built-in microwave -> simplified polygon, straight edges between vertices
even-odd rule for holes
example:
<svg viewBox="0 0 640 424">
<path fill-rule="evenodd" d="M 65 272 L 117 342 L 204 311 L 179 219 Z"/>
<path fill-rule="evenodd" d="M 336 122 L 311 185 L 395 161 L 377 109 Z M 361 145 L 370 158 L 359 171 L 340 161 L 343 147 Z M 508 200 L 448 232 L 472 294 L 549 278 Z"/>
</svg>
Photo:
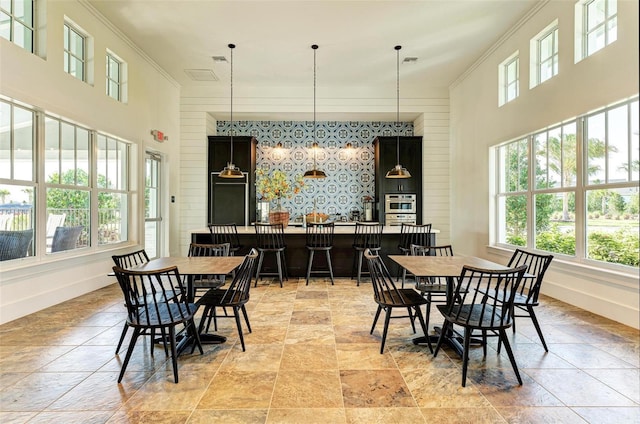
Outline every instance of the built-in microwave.
<svg viewBox="0 0 640 424">
<path fill-rule="evenodd" d="M 416 207 L 416 194 L 385 194 L 385 214 L 399 214 L 397 213 L 406 214 L 414 214 L 417 212 Z"/>
</svg>

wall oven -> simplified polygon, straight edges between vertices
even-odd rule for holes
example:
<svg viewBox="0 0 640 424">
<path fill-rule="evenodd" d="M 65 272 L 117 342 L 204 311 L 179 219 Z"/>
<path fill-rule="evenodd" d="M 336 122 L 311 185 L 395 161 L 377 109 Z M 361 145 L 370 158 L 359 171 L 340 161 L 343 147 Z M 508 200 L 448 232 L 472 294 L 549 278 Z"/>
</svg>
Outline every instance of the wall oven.
<svg viewBox="0 0 640 424">
<path fill-rule="evenodd" d="M 417 224 L 417 217 L 416 194 L 385 194 L 385 225 L 392 226 L 399 226 L 403 223 L 412 224 Z"/>
<path fill-rule="evenodd" d="M 385 214 L 416 214 L 416 194 L 385 194 Z"/>
</svg>

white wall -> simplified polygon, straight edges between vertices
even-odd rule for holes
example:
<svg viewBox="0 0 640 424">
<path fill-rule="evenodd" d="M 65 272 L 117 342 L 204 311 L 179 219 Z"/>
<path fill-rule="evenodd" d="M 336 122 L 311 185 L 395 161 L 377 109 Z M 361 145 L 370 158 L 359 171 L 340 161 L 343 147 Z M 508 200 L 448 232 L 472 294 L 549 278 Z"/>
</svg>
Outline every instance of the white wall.
<svg viewBox="0 0 640 424">
<path fill-rule="evenodd" d="M 450 94 L 451 107 L 451 203 L 452 241 L 457 251 L 506 262 L 506 253 L 487 247 L 490 241 L 489 226 L 489 147 L 632 96 L 638 93 L 639 64 L 638 25 L 638 2 L 634 0 L 618 0 L 618 41 L 576 64 L 573 63 L 574 1 L 549 1 L 539 10 L 526 18 L 452 86 Z M 544 293 L 599 314 L 638 328 L 640 324 L 638 275 L 623 275 L 603 272 L 554 261 L 543 286 Z M 559 75 L 530 90 L 528 86 L 529 40 L 556 18 L 559 22 Z M 498 65 L 517 50 L 520 52 L 520 98 L 498 109 Z"/>
<path fill-rule="evenodd" d="M 109 25 L 91 10 L 90 6 L 76 1 L 42 2 L 44 19 L 39 22 L 40 34 L 46 34 L 46 43 L 39 48 L 39 56 L 29 53 L 0 37 L 0 94 L 94 129 L 108 133 L 134 143 L 133 181 L 136 192 L 132 212 L 134 217 L 129 244 L 112 247 L 90 248 L 72 252 L 0 263 L 0 322 L 6 322 L 114 282 L 107 274 L 112 266 L 111 255 L 131 248 L 143 239 L 143 214 L 137 206 L 142 205 L 143 153 L 146 148 L 155 150 L 166 158 L 165 179 L 168 194 L 180 192 L 179 165 L 179 88 L 176 83 Z M 88 32 L 94 42 L 94 85 L 85 83 L 63 72 L 63 26 L 65 16 Z M 122 104 L 106 96 L 104 87 L 105 75 L 105 56 L 107 47 L 128 64 L 128 104 Z M 168 225 L 165 246 L 169 245 L 168 231 L 176 232 L 181 210 L 165 201 L 164 209 L 165 221 Z M 149 132 L 153 129 L 159 129 L 169 136 L 169 141 L 161 144 L 154 142 Z M 70 257 L 80 252 L 82 257 Z"/>
</svg>

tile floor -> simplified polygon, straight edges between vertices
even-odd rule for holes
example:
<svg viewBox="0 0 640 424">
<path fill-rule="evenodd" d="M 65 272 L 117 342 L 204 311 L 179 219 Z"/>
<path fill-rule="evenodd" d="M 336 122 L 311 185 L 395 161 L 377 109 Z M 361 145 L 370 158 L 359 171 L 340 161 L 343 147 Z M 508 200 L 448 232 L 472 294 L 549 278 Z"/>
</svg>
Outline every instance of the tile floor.
<svg viewBox="0 0 640 424">
<path fill-rule="evenodd" d="M 546 297 L 538 313 L 551 352 L 544 351 L 529 320 L 518 320 L 518 333 L 511 338 L 525 385 L 519 387 L 505 353 L 498 356 L 493 342 L 484 361 L 481 348 L 472 349 L 467 387 L 461 388 L 461 360 L 448 347 L 434 359 L 426 347 L 414 346 L 408 320 L 392 320 L 384 355 L 379 353 L 381 322 L 372 336 L 368 333 L 375 310 L 370 283 L 356 287 L 355 281 L 339 278 L 334 286 L 320 278 L 305 287 L 304 280 L 286 282 L 284 288 L 263 282 L 252 290 L 248 307 L 253 333 L 246 335 L 247 351 L 241 351 L 233 320 L 220 320 L 219 333 L 230 337 L 224 345 L 204 345 L 204 355 L 182 354 L 179 359 L 180 384 L 173 384 L 171 365 L 160 348 L 152 359 L 147 340 L 137 346 L 121 385 L 116 382 L 123 356 L 113 355 L 125 314 L 116 284 L 4 325 L 0 327 L 0 421 L 4 423 L 247 423 L 424 423 L 428 422 L 467 423 L 640 423 L 640 350 L 639 331 Z M 437 311 L 432 314 L 431 323 L 441 323 Z"/>
</svg>

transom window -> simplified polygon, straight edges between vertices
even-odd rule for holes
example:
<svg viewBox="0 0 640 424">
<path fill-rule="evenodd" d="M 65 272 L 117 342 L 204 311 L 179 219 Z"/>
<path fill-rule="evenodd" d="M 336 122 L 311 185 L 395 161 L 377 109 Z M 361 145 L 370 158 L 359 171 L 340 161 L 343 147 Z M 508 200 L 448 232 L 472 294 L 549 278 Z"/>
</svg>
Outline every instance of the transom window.
<svg viewBox="0 0 640 424">
<path fill-rule="evenodd" d="M 589 56 L 617 40 L 617 0 L 581 0 L 576 5 L 576 63 L 581 60 Z"/>
<path fill-rule="evenodd" d="M 64 71 L 83 81 L 86 81 L 86 63 L 87 55 L 86 36 L 78 29 L 73 26 L 69 23 L 65 21 L 64 28 Z"/>
<path fill-rule="evenodd" d="M 499 65 L 499 107 L 513 100 L 519 96 L 519 52 L 516 52 L 506 60 Z"/>
<path fill-rule="evenodd" d="M 122 63 L 116 56 L 109 52 L 107 52 L 106 59 L 106 94 L 114 99 L 118 101 L 122 100 L 121 94 L 122 72 Z"/>
<path fill-rule="evenodd" d="M 558 74 L 558 22 L 556 20 L 531 40 L 530 46 L 531 50 L 531 65 L 530 88 L 534 87 Z"/>
<path fill-rule="evenodd" d="M 0 36 L 33 53 L 34 49 L 34 0 L 2 0 L 0 3 Z"/>
<path fill-rule="evenodd" d="M 639 177 L 640 169 L 638 131 L 638 98 L 631 100 L 547 129 L 537 132 L 495 148 L 496 158 L 496 226 L 495 241 L 500 245 L 519 246 L 552 252 L 580 261 L 598 261 L 609 266 L 638 267 L 639 231 Z"/>
</svg>

